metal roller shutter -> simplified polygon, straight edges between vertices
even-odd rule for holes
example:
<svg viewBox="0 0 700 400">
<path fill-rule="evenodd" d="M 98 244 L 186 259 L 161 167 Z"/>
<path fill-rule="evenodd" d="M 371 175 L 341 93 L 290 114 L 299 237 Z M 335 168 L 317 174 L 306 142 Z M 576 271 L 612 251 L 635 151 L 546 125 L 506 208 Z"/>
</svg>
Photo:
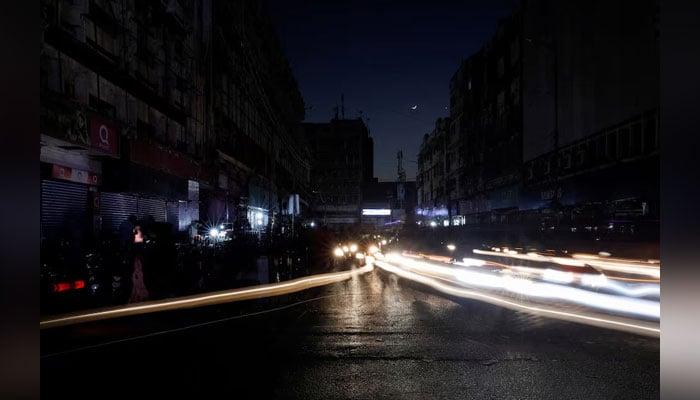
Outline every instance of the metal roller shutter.
<svg viewBox="0 0 700 400">
<path fill-rule="evenodd" d="M 72 183 L 47 180 L 42 180 L 41 195 L 41 223 L 42 235 L 48 239 L 57 239 L 63 237 L 70 240 L 68 235 L 70 229 L 82 228 L 88 226 L 88 187 L 84 185 Z"/>
<path fill-rule="evenodd" d="M 121 223 L 127 219 L 132 214 L 137 216 L 137 198 L 131 195 L 122 193 L 112 193 L 102 192 L 100 195 L 100 210 L 102 218 L 102 227 L 105 232 L 117 232 Z"/>
<path fill-rule="evenodd" d="M 152 216 L 155 222 L 166 222 L 166 208 L 164 200 L 140 197 L 138 199 L 138 212 L 137 216 L 139 219 L 143 219 L 148 216 Z"/>
</svg>

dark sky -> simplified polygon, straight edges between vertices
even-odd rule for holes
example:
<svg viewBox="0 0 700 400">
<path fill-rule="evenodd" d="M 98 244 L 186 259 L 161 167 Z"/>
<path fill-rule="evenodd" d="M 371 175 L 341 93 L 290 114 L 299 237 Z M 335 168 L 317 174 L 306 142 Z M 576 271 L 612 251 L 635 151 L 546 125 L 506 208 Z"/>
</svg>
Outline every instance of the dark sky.
<svg viewBox="0 0 700 400">
<path fill-rule="evenodd" d="M 360 110 L 374 139 L 375 175 L 382 181 L 397 180 L 397 150 L 403 150 L 407 180 L 415 180 L 417 155 L 423 134 L 432 132 L 436 118 L 449 116 L 449 82 L 462 60 L 474 54 L 495 32 L 498 19 L 508 15 L 518 0 L 448 1 L 340 0 L 267 0 L 269 11 L 307 107 L 306 122 L 328 122 L 334 115 L 334 107 L 344 94 L 345 118 L 358 118 Z"/>
</svg>

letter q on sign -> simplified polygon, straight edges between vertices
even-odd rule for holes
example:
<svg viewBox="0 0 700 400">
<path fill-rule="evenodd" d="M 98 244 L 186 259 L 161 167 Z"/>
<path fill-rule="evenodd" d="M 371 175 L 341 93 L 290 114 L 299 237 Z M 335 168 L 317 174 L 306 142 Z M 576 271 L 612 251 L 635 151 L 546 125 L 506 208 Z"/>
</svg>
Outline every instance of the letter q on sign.
<svg viewBox="0 0 700 400">
<path fill-rule="evenodd" d="M 101 143 L 107 146 L 109 146 L 109 131 L 108 127 L 104 124 L 101 124 L 99 128 L 99 135 Z"/>
</svg>

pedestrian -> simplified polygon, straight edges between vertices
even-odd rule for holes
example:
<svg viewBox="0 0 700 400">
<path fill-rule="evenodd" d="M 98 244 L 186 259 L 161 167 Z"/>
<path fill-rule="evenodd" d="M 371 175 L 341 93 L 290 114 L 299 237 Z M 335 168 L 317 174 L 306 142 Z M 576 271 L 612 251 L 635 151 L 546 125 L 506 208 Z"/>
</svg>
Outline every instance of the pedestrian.
<svg viewBox="0 0 700 400">
<path fill-rule="evenodd" d="M 144 238 L 144 242 L 148 242 L 153 235 L 152 228 L 155 223 L 155 218 L 151 215 L 147 215 L 142 218 L 140 225 L 141 231 Z"/>
<path fill-rule="evenodd" d="M 135 228 L 134 242 L 132 247 L 133 251 L 133 268 L 131 276 L 131 290 L 128 303 L 133 303 L 145 301 L 149 299 L 149 293 L 145 284 L 143 262 L 142 255 L 143 257 L 143 234 L 140 226 L 136 225 Z"/>
<path fill-rule="evenodd" d="M 127 249 L 133 244 L 134 240 L 134 230 L 137 223 L 137 219 L 135 215 L 131 214 L 128 218 L 121 223 L 119 228 L 120 242 L 122 249 Z"/>
</svg>

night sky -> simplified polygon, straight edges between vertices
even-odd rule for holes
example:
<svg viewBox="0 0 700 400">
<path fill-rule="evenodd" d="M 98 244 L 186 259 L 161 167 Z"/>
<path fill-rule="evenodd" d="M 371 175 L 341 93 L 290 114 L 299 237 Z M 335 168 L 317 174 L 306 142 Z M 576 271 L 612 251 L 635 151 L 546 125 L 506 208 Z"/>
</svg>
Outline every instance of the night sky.
<svg viewBox="0 0 700 400">
<path fill-rule="evenodd" d="M 449 116 L 449 82 L 462 60 L 474 54 L 495 33 L 498 19 L 509 15 L 518 0 L 411 1 L 381 0 L 338 1 L 334 0 L 267 0 L 268 9 L 306 105 L 306 122 L 327 122 L 333 117 L 336 104 L 340 107 L 343 93 L 345 118 L 358 118 L 361 111 L 374 140 L 375 156 L 375 175 L 381 181 L 397 180 L 397 150 L 403 150 L 407 180 L 415 180 L 417 155 L 423 134 L 432 132 L 436 118 Z"/>
</svg>

